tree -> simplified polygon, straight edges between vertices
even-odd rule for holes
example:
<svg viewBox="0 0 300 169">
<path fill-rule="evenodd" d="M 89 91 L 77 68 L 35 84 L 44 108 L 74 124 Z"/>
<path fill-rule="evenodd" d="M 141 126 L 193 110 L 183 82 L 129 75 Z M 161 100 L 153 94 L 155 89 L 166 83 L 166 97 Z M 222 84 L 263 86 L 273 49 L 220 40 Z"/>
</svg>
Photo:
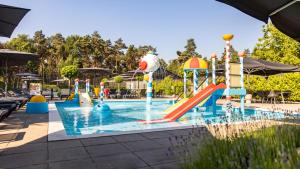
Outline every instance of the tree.
<svg viewBox="0 0 300 169">
<path fill-rule="evenodd" d="M 29 36 L 24 34 L 21 34 L 14 38 L 8 41 L 4 44 L 5 48 L 11 49 L 19 51 L 34 53 L 36 51 L 35 49 L 34 42 Z"/>
<path fill-rule="evenodd" d="M 122 57 L 124 56 L 124 51 L 122 50 L 127 49 L 127 46 L 126 45 L 120 37 L 119 39 L 115 41 L 115 43 L 113 47 L 114 51 L 114 56 L 113 60 L 115 61 L 115 65 L 114 68 L 115 72 L 121 73 L 120 72 L 122 71 L 122 67 L 119 66 L 119 65 L 121 62 Z"/>
<path fill-rule="evenodd" d="M 70 79 L 71 79 L 77 76 L 79 72 L 78 73 L 78 69 L 76 65 L 68 65 L 70 66 L 66 66 L 61 69 L 61 74 L 62 76 L 67 78 Z"/>
<path fill-rule="evenodd" d="M 117 83 L 118 87 L 118 93 L 120 93 L 120 83 L 124 82 L 123 81 L 123 77 L 121 76 L 115 76 L 114 78 L 114 82 Z"/>
<path fill-rule="evenodd" d="M 181 52 L 182 51 L 177 51 L 178 58 L 178 62 L 183 64 L 185 62 L 189 59 L 194 56 L 198 57 L 202 57 L 198 52 L 197 54 L 196 49 L 197 47 L 195 42 L 193 38 L 187 40 L 187 43 L 185 47 L 185 51 Z"/>
<path fill-rule="evenodd" d="M 300 43 L 294 40 L 277 30 L 274 25 L 268 24 L 263 27 L 263 37 L 259 38 L 258 42 L 254 48 L 252 55 L 253 58 L 257 58 L 274 62 L 284 63 L 287 64 L 300 65 Z M 290 100 L 300 101 L 300 73 L 289 73 L 287 74 L 270 76 L 267 80 L 261 77 L 251 76 L 245 79 L 246 88 L 251 91 L 268 90 L 277 90 L 282 91 L 287 90 L 291 91 Z"/>
</svg>

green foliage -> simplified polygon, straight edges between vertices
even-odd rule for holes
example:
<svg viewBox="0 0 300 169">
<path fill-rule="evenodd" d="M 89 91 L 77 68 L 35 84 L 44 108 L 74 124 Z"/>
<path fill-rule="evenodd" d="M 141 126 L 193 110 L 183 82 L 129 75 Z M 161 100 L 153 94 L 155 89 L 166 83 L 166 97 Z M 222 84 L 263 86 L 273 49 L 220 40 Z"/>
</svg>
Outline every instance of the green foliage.
<svg viewBox="0 0 300 169">
<path fill-rule="evenodd" d="M 52 90 L 56 92 L 61 90 L 60 89 L 57 85 L 48 84 L 44 84 L 43 87 L 43 89 L 49 90 L 54 89 Z"/>
<path fill-rule="evenodd" d="M 115 76 L 114 78 L 114 82 L 117 83 L 122 83 L 123 81 L 123 77 L 121 76 Z"/>
<path fill-rule="evenodd" d="M 78 74 L 78 69 L 76 65 L 69 65 L 71 66 L 66 66 L 61 69 L 61 75 L 64 77 L 66 77 L 70 79 L 76 77 Z"/>
<path fill-rule="evenodd" d="M 252 55 L 253 58 L 257 58 L 274 62 L 284 63 L 285 64 L 300 65 L 300 43 L 294 40 L 277 30 L 274 25 L 268 24 L 263 27 L 263 32 L 264 34 L 262 38 L 259 38 L 258 42 L 254 48 Z M 284 91 L 290 91 L 292 92 L 289 99 L 295 101 L 300 101 L 300 95 L 299 93 L 300 89 L 300 73 L 289 73 L 287 74 L 270 76 L 268 79 L 261 77 L 255 76 L 245 77 L 245 85 L 248 90 L 253 92 L 260 91 L 267 91 L 271 90 Z"/>
<path fill-rule="evenodd" d="M 178 95 L 182 93 L 183 91 L 183 82 L 180 80 L 175 80 L 171 78 L 173 77 L 168 76 L 163 79 L 164 80 L 158 81 L 154 81 L 153 84 L 153 88 L 156 93 L 161 92 L 166 95 L 172 95 L 174 94 Z"/>
<path fill-rule="evenodd" d="M 104 78 L 100 81 L 106 84 L 107 82 L 108 84 L 108 79 L 106 78 Z"/>
<path fill-rule="evenodd" d="M 297 149 L 300 145 L 300 130 L 299 126 L 276 126 L 264 129 L 256 132 L 243 134 L 242 136 L 229 139 L 220 139 L 213 137 L 206 137 L 202 142 L 198 149 L 197 154 L 193 154 L 193 160 L 188 160 L 185 164 L 184 168 L 189 169 L 196 169 L 237 168 L 243 169 L 244 168 L 254 168 L 267 169 L 282 168 L 286 169 L 299 168 L 299 163 L 300 157 L 297 153 Z"/>
<path fill-rule="evenodd" d="M 32 61 L 28 61 L 26 65 L 27 70 L 30 72 L 37 72 L 37 68 L 38 69 L 36 64 Z"/>
<path fill-rule="evenodd" d="M 258 42 L 254 48 L 253 52 L 252 57 L 266 60 L 271 61 L 283 63 L 287 64 L 300 65 L 300 43 L 295 40 L 292 39 L 279 31 L 275 26 L 271 24 L 268 24 L 263 27 L 263 32 L 264 34 L 262 38 L 259 38 Z"/>
</svg>

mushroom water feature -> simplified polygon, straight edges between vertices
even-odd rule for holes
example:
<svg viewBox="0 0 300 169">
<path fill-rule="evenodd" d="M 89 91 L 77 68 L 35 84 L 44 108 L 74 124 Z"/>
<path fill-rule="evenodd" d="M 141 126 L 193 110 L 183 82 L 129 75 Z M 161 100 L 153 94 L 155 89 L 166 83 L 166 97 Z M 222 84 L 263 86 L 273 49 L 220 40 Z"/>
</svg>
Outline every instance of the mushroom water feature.
<svg viewBox="0 0 300 169">
<path fill-rule="evenodd" d="M 151 105 L 152 103 L 152 95 L 153 97 L 152 90 L 153 72 L 155 72 L 160 66 L 159 62 L 159 58 L 155 55 L 153 51 L 149 51 L 146 55 L 141 58 L 139 65 L 139 69 L 143 71 L 144 73 L 148 73 L 148 77 L 147 88 L 146 92 L 148 93 L 146 95 L 147 99 L 147 104 Z"/>
</svg>

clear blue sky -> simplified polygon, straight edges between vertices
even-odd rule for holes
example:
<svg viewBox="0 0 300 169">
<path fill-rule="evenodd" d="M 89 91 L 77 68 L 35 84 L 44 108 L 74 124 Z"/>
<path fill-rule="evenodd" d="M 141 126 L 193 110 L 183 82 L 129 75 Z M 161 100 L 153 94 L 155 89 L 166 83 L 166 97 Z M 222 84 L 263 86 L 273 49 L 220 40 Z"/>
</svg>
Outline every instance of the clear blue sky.
<svg viewBox="0 0 300 169">
<path fill-rule="evenodd" d="M 81 35 L 90 34 L 96 30 L 106 39 L 110 39 L 113 41 L 120 37 L 128 44 L 140 45 L 147 44 L 152 45 L 157 48 L 160 57 L 169 60 L 176 57 L 176 50 L 183 50 L 188 38 L 194 38 L 198 47 L 197 51 L 205 56 L 209 56 L 213 52 L 222 53 L 224 46 L 224 42 L 221 37 L 223 33 L 233 33 L 235 37 L 232 43 L 237 50 L 242 50 L 246 48 L 252 49 L 260 36 L 262 36 L 261 30 L 263 23 L 231 7 L 213 0 L 83 0 L 1 0 L 0 3 L 32 9 L 25 17 L 14 32 L 12 37 L 23 33 L 31 35 L 37 30 L 42 30 L 48 36 L 59 32 L 66 36 L 72 34 L 77 34 Z M 1 38 L 0 41 L 6 41 L 8 38 Z"/>
</svg>

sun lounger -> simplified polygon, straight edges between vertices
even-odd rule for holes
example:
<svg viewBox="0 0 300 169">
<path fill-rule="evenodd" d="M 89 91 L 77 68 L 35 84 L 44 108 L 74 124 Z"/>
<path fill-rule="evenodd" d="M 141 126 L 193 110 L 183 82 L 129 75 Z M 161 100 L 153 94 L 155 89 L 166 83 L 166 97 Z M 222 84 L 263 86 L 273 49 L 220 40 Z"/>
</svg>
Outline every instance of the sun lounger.
<svg viewBox="0 0 300 169">
<path fill-rule="evenodd" d="M 17 104 L 13 102 L 4 102 L 0 103 L 0 121 L 1 121 L 9 116 L 12 112 L 16 110 L 17 106 Z"/>
</svg>

